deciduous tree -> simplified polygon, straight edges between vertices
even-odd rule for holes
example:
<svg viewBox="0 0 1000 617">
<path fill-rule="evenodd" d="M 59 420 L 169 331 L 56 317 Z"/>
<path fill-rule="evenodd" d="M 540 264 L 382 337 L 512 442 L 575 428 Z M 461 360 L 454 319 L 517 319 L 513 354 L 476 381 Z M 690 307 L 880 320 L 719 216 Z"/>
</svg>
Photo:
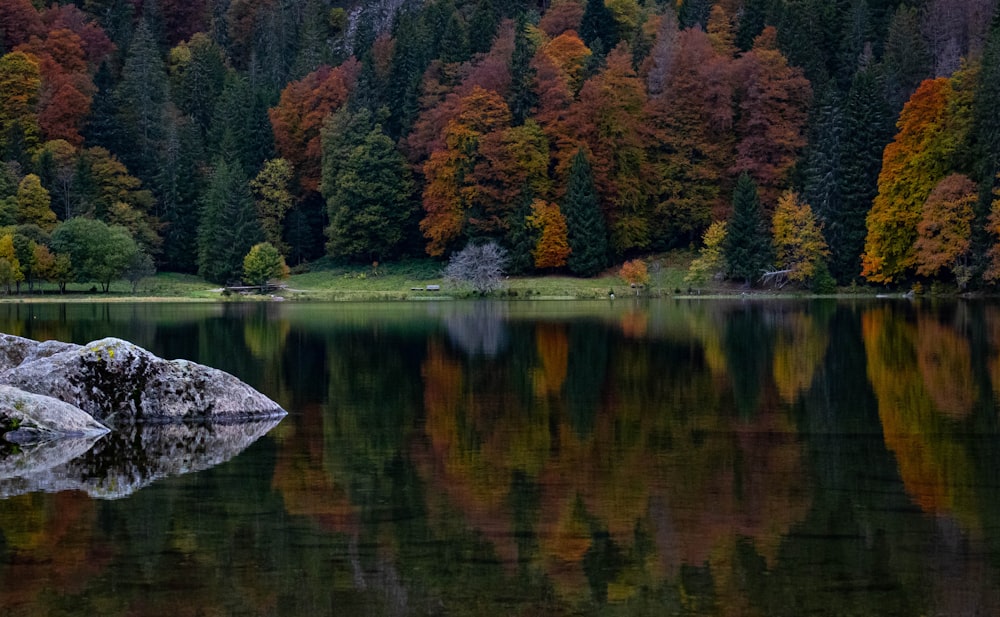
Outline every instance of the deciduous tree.
<svg viewBox="0 0 1000 617">
<path fill-rule="evenodd" d="M 776 45 L 776 31 L 769 26 L 757 38 L 752 49 L 740 58 L 737 69 L 741 84 L 739 108 L 740 112 L 736 126 L 737 140 L 734 172 L 748 172 L 758 183 L 762 201 L 767 210 L 772 210 L 778 196 L 787 186 L 787 177 L 801 150 L 806 145 L 805 130 L 812 93 L 810 85 L 800 69 L 790 66 Z"/>
<path fill-rule="evenodd" d="M 885 149 L 878 184 L 878 193 L 866 220 L 867 230 L 862 275 L 874 282 L 889 283 L 906 274 L 916 263 L 915 243 L 922 207 L 933 188 L 950 170 L 956 153 L 964 143 L 970 124 L 968 100 L 972 93 L 967 74 L 960 72 L 952 80 L 941 78 L 924 81 L 905 106 L 897 124 L 899 131 L 893 141 Z"/>
<path fill-rule="evenodd" d="M 293 179 L 293 169 L 291 163 L 283 158 L 267 160 L 260 172 L 250 183 L 265 240 L 283 255 L 287 253 L 288 248 L 283 239 L 283 223 L 286 215 L 294 205 L 294 196 L 291 190 L 291 183 Z"/>
<path fill-rule="evenodd" d="M 243 279 L 246 283 L 263 288 L 270 280 L 288 277 L 288 269 L 281 254 L 276 247 L 267 242 L 255 244 L 243 259 Z"/>
<path fill-rule="evenodd" d="M 974 205 L 977 199 L 976 186 L 968 177 L 961 174 L 949 174 L 934 187 L 923 206 L 917 228 L 917 237 L 914 249 L 918 275 L 934 277 L 946 268 L 955 276 L 961 288 L 965 287 L 971 276 L 969 257 Z"/>
<path fill-rule="evenodd" d="M 55 227 L 57 218 L 51 207 L 50 193 L 40 184 L 39 176 L 29 173 L 19 184 L 16 199 L 18 211 L 17 218 L 18 224 L 33 224 L 48 232 Z"/>
<path fill-rule="evenodd" d="M 537 242 L 532 252 L 535 268 L 540 269 L 559 268 L 566 265 L 567 259 L 571 252 L 567 236 L 567 223 L 557 204 L 547 202 L 537 198 L 532 204 L 532 211 L 528 219 L 528 224 L 537 230 Z"/>
<path fill-rule="evenodd" d="M 788 280 L 799 282 L 807 282 L 817 273 L 817 268 L 829 253 L 826 242 L 810 206 L 800 201 L 796 193 L 788 191 L 780 198 L 772 219 L 773 244 L 777 269 L 789 269 Z"/>
<path fill-rule="evenodd" d="M 322 67 L 298 81 L 288 84 L 282 92 L 278 105 L 269 111 L 276 147 L 281 156 L 292 163 L 303 189 L 309 191 L 318 191 L 321 175 L 322 146 L 321 131 L 324 119 L 345 103 L 353 90 L 360 70 L 360 63 L 352 58 L 335 68 Z"/>
<path fill-rule="evenodd" d="M 41 84 L 41 77 L 38 62 L 33 56 L 22 52 L 11 52 L 0 57 L 0 118 L 0 154 L 4 160 L 15 160 L 26 157 L 38 144 L 40 139 L 40 129 L 38 124 L 37 109 Z"/>
<path fill-rule="evenodd" d="M 692 262 L 684 279 L 686 283 L 694 285 L 703 285 L 710 280 L 722 275 L 727 271 L 726 260 L 724 251 L 726 232 L 726 221 L 714 221 L 705 232 L 702 241 L 702 246 L 697 257 Z"/>
</svg>

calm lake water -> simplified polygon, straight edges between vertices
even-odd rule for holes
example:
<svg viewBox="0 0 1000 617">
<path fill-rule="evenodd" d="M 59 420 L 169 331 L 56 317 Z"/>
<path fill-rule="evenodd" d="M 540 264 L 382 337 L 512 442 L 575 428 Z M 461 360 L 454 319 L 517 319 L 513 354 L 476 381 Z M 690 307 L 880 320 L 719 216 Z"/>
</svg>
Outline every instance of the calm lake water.
<svg viewBox="0 0 1000 617">
<path fill-rule="evenodd" d="M 218 431 L 117 436 L 62 453 L 61 473 L 24 479 L 0 464 L 0 615 L 207 615 L 789 615 L 1000 615 L 1000 305 L 987 303 L 666 301 L 646 303 L 621 301 L 567 303 L 0 305 L 0 332 L 81 343 L 107 336 L 123 337 L 166 357 L 191 359 L 231 372 L 279 402 L 290 414 L 275 426 L 254 427 L 239 435 Z M 180 451 L 189 456 L 183 466 L 167 454 Z"/>
</svg>

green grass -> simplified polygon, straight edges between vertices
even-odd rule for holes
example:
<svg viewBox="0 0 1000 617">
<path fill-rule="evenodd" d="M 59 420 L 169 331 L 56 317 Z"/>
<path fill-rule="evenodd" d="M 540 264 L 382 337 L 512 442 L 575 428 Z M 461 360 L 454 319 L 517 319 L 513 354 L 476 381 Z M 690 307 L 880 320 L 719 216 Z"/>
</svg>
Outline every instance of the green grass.
<svg viewBox="0 0 1000 617">
<path fill-rule="evenodd" d="M 311 264 L 307 271 L 294 274 L 284 281 L 287 289 L 265 295 L 220 294 L 220 286 L 195 276 L 175 273 L 160 273 L 143 281 L 135 293 L 126 281 L 113 282 L 109 295 L 98 292 L 99 286 L 94 284 L 69 284 L 66 295 L 61 295 L 53 284 L 36 285 L 36 293 L 0 297 L 9 301 L 79 301 L 83 302 L 269 300 L 271 295 L 298 301 L 375 301 L 434 300 L 474 296 L 469 290 L 455 287 L 442 278 L 442 262 L 427 259 L 372 265 L 343 264 L 324 259 Z M 612 291 L 620 298 L 636 293 L 617 273 L 621 267 L 617 264 L 594 278 L 579 278 L 561 274 L 508 278 L 496 297 L 524 299 L 606 299 Z M 694 254 L 689 251 L 675 251 L 645 258 L 651 281 L 648 289 L 642 290 L 642 295 L 665 296 L 695 293 L 704 296 L 730 296 L 743 290 L 728 283 L 710 285 L 698 290 L 690 289 L 684 278 Z M 427 291 L 427 285 L 440 285 L 440 291 Z"/>
</svg>

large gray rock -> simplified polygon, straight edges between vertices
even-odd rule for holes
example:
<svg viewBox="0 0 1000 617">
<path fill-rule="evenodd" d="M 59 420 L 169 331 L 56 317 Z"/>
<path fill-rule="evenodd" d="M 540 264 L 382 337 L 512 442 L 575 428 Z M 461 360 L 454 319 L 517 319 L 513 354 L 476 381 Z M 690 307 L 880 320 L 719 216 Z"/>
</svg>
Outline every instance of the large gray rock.
<svg viewBox="0 0 1000 617">
<path fill-rule="evenodd" d="M 9 442 L 23 444 L 42 442 L 71 437 L 93 437 L 102 435 L 108 432 L 108 428 L 77 407 L 50 397 L 23 391 L 13 387 L 0 385 L 0 433 Z"/>
<path fill-rule="evenodd" d="M 278 417 L 286 415 L 279 405 L 228 373 L 184 360 L 164 360 L 135 345 L 117 338 L 106 338 L 80 346 L 61 343 L 41 343 L 32 347 L 20 341 L 11 341 L 12 352 L 7 354 L 10 364 L 20 356 L 22 361 L 0 373 L 0 382 L 30 392 L 47 395 L 79 408 L 104 423 L 203 421 L 234 421 Z"/>
</svg>

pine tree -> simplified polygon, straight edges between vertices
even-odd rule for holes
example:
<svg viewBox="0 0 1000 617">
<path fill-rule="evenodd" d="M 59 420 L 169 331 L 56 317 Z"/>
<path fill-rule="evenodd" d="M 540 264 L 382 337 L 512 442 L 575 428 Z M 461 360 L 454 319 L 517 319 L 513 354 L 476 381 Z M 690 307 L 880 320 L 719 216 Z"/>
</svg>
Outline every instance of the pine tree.
<svg viewBox="0 0 1000 617">
<path fill-rule="evenodd" d="M 838 211 L 829 210 L 819 215 L 824 223 L 824 233 L 831 251 L 829 262 L 830 273 L 842 285 L 860 279 L 861 259 L 867 232 L 865 220 L 878 191 L 877 183 L 882 164 L 882 153 L 892 137 L 892 115 L 884 96 L 884 87 L 877 68 L 871 65 L 859 71 L 854 78 L 844 109 L 844 128 L 841 151 L 842 167 L 839 192 L 842 203 Z"/>
<path fill-rule="evenodd" d="M 163 163 L 156 184 L 160 207 L 159 215 L 165 224 L 163 235 L 163 265 L 167 270 L 192 273 L 197 270 L 198 201 L 203 189 L 202 175 L 200 167 L 204 155 L 200 129 L 188 119 L 174 116 L 168 126 L 163 153 Z"/>
<path fill-rule="evenodd" d="M 730 277 L 744 280 L 748 285 L 756 281 L 772 262 L 772 250 L 768 226 L 763 214 L 756 185 L 747 173 L 742 173 L 738 179 L 733 196 L 733 212 L 727 223 L 724 249 Z"/>
<path fill-rule="evenodd" d="M 117 119 L 121 126 L 123 143 L 119 144 L 120 149 L 115 152 L 132 173 L 148 184 L 152 184 L 159 168 L 158 154 L 165 134 L 166 105 L 168 97 L 167 73 L 155 40 L 145 21 L 141 20 L 135 32 L 123 70 L 121 81 L 116 89 Z"/>
<path fill-rule="evenodd" d="M 263 236 L 249 186 L 249 180 L 239 165 L 233 165 L 219 158 L 203 202 L 201 220 L 198 231 L 198 259 L 199 275 L 215 283 L 226 283 L 240 280 L 243 269 L 243 258 L 255 244 L 261 241 Z"/>
<path fill-rule="evenodd" d="M 566 192 L 561 204 L 560 208 L 566 220 L 569 244 L 571 251 L 567 261 L 568 268 L 575 274 L 582 276 L 593 276 L 607 266 L 608 252 L 607 232 L 601 211 L 589 161 L 584 151 L 580 148 L 574 157 L 570 169 Z"/>
<path fill-rule="evenodd" d="M 974 256 L 985 256 L 991 240 L 986 232 L 992 202 L 1000 185 L 1000 102 L 1000 5 L 998 5 L 982 57 L 978 83 L 973 98 L 971 138 L 973 142 L 970 149 L 979 163 L 975 176 L 979 183 L 979 196 L 975 208 L 971 251 Z M 973 268 L 979 272 L 986 267 L 986 263 L 976 263 Z"/>
<path fill-rule="evenodd" d="M 535 52 L 534 46 L 526 33 L 526 22 L 521 18 L 517 25 L 514 48 L 511 58 L 510 64 L 511 84 L 507 100 L 512 116 L 512 123 L 516 126 L 522 125 L 529 116 L 537 101 L 537 96 L 532 87 L 536 72 L 531 63 Z"/>
<path fill-rule="evenodd" d="M 597 55 L 601 55 L 614 48 L 618 41 L 616 30 L 616 22 L 613 14 L 606 5 L 604 0 L 587 0 L 586 6 L 580 26 L 580 36 L 586 45 Z M 599 47 L 602 54 L 596 53 Z"/>
<path fill-rule="evenodd" d="M 508 266 L 508 272 L 513 275 L 520 275 L 529 272 L 533 267 L 532 251 L 537 241 L 535 230 L 528 223 L 528 218 L 531 214 L 531 206 L 535 197 L 526 189 L 522 194 L 522 198 L 520 206 L 512 212 L 507 221 L 507 234 L 505 243 L 508 250 L 509 259 Z"/>
</svg>

